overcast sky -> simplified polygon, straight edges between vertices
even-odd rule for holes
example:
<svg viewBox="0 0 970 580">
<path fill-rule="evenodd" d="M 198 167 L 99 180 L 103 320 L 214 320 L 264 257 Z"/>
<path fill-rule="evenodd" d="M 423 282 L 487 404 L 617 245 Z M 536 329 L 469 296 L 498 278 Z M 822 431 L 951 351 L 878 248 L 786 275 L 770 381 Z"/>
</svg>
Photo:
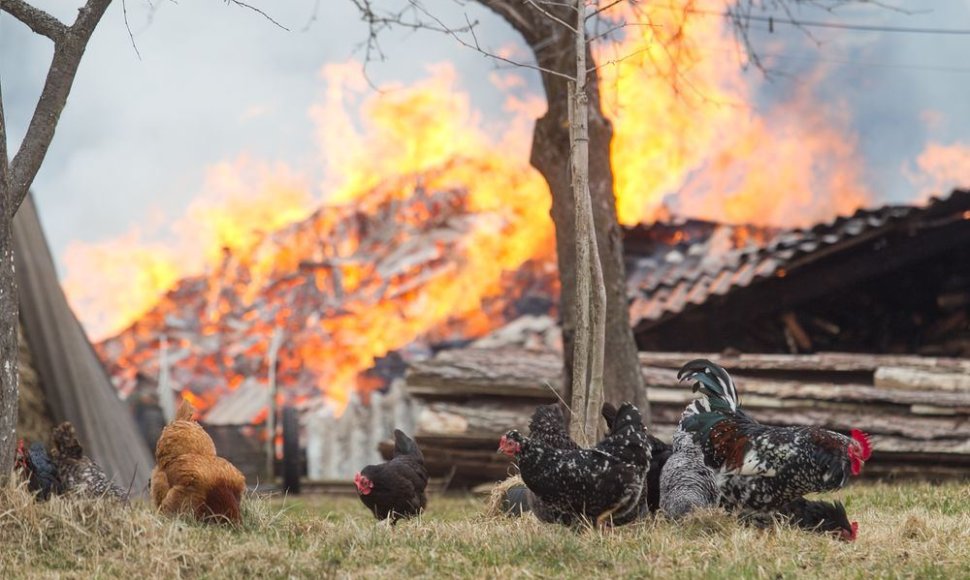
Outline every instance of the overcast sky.
<svg viewBox="0 0 970 580">
<path fill-rule="evenodd" d="M 142 58 L 137 57 L 125 28 L 121 1 L 112 4 L 89 46 L 48 156 L 33 186 L 53 250 L 60 259 L 70 240 L 95 241 L 120 236 L 135 224 L 176 217 L 199 192 L 207 167 L 245 154 L 300 166 L 311 164 L 318 153 L 308 111 L 326 90 L 319 73 L 324 64 L 348 60 L 367 33 L 349 0 L 322 0 L 317 20 L 308 24 L 315 2 L 256 2 L 291 31 L 283 31 L 250 11 L 215 0 L 173 3 L 162 0 L 152 19 L 145 0 L 128 0 L 128 17 Z M 900 166 L 921 151 L 928 140 L 970 142 L 970 37 L 819 30 L 822 47 L 786 53 L 798 57 L 776 64 L 794 73 L 826 61 L 831 67 L 824 91 L 849 103 L 873 187 L 888 200 L 901 200 L 913 193 L 900 175 Z M 486 80 L 495 65 L 440 34 L 399 32 L 385 38 L 390 61 L 371 68 L 375 80 L 420 78 L 429 62 L 452 61 L 479 110 L 497 112 L 504 96 Z M 53 46 L 5 14 L 0 17 L 0 78 L 12 147 L 18 145 L 44 80 Z M 970 27 L 970 1 L 905 2 L 933 7 L 931 13 L 908 15 L 870 8 L 834 14 L 806 13 L 805 18 L 885 25 L 932 27 Z M 451 0 L 427 0 L 457 22 L 463 9 L 483 23 L 479 36 L 496 47 L 522 42 L 502 21 L 472 4 L 459 10 Z M 759 100 L 768 103 L 792 90 L 799 80 L 794 76 L 762 87 Z M 66 0 L 33 1 L 69 23 L 75 11 Z"/>
</svg>

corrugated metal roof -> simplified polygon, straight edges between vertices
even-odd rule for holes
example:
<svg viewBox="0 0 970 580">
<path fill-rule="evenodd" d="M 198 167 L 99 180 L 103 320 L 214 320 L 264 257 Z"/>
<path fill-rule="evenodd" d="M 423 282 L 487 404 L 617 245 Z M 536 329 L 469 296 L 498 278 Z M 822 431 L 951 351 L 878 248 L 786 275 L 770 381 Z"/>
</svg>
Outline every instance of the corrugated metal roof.
<svg viewBox="0 0 970 580">
<path fill-rule="evenodd" d="M 269 397 L 266 385 L 262 384 L 254 379 L 250 378 L 233 391 L 221 397 L 211 409 L 205 414 L 204 423 L 212 425 L 244 425 L 252 423 L 260 413 L 265 410 Z"/>
<path fill-rule="evenodd" d="M 672 317 L 695 305 L 702 305 L 713 295 L 722 296 L 773 277 L 784 277 L 789 272 L 826 255 L 839 252 L 897 229 L 956 215 L 961 219 L 970 219 L 970 191 L 954 191 L 948 198 L 934 198 L 922 207 L 891 205 L 869 210 L 861 209 L 851 216 L 839 217 L 830 222 L 818 224 L 810 228 L 781 230 L 762 243 L 751 242 L 743 247 L 717 251 L 724 246 L 716 240 L 732 235 L 742 226 L 720 226 L 702 241 L 694 242 L 686 251 L 680 247 L 633 260 L 628 267 L 628 286 L 631 297 L 631 318 L 634 325 L 648 324 Z"/>
</svg>

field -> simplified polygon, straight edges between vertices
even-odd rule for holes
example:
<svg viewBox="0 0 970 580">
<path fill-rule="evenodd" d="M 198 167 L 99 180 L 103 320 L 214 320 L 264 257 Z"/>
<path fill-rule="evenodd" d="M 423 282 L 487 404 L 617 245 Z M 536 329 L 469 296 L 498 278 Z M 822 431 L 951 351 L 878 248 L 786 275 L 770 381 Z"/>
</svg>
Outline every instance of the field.
<svg viewBox="0 0 970 580">
<path fill-rule="evenodd" d="M 428 512 L 419 520 L 401 523 L 395 528 L 377 524 L 354 497 L 252 498 L 246 502 L 245 525 L 235 530 L 157 517 L 144 502 L 125 507 L 99 502 L 58 499 L 38 505 L 21 489 L 0 489 L 0 575 L 4 578 L 204 578 L 371 577 L 382 578 L 441 577 L 507 578 L 616 577 L 704 578 L 875 577 L 970 578 L 970 485 L 953 483 L 937 486 L 913 483 L 856 485 L 837 495 L 846 502 L 850 517 L 860 522 L 860 539 L 851 544 L 788 528 L 761 530 L 743 526 L 724 514 L 706 513 L 679 525 L 658 519 L 604 533 L 542 525 L 532 518 L 485 518 L 482 499 L 468 496 L 432 497 Z"/>
</svg>

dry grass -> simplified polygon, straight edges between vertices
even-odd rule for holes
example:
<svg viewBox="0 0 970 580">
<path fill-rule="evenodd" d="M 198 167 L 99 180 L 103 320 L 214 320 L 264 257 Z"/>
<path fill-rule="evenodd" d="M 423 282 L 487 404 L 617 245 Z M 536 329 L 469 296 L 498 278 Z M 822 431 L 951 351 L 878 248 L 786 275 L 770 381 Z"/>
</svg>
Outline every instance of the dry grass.
<svg viewBox="0 0 970 580">
<path fill-rule="evenodd" d="M 0 571 L 3 578 L 60 577 L 218 578 L 353 577 L 469 577 L 482 578 L 630 576 L 671 578 L 886 577 L 970 578 L 970 488 L 965 484 L 855 486 L 842 494 L 852 518 L 860 521 L 860 539 L 852 545 L 787 528 L 763 531 L 742 526 L 723 514 L 705 514 L 679 525 L 656 519 L 603 534 L 543 525 L 531 518 L 482 517 L 484 500 L 467 497 L 432 498 L 427 515 L 392 528 L 377 524 L 355 498 L 250 499 L 245 506 L 245 525 L 238 529 L 211 527 L 159 517 L 144 504 L 122 507 L 111 503 L 57 499 L 37 505 L 20 489 L 0 489 Z"/>
</svg>

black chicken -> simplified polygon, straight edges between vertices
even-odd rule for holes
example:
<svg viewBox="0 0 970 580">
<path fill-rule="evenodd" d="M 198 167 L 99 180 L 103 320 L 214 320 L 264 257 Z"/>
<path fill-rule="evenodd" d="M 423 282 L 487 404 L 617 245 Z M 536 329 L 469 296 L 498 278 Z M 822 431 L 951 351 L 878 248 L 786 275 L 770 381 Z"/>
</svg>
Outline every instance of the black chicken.
<svg viewBox="0 0 970 580">
<path fill-rule="evenodd" d="M 571 515 L 569 523 L 578 518 L 596 522 L 597 527 L 602 527 L 611 519 L 617 523 L 629 521 L 638 515 L 650 461 L 650 447 L 639 411 L 632 404 L 626 403 L 618 411 L 612 432 L 595 447 L 588 449 L 575 448 L 561 449 L 548 444 L 542 437 L 530 438 L 513 429 L 501 438 L 499 450 L 517 458 L 523 480 L 533 494 L 555 512 Z"/>
<path fill-rule="evenodd" d="M 32 442 L 28 451 L 23 440 L 19 440 L 18 445 L 15 465 L 27 480 L 28 489 L 35 494 L 41 501 L 49 499 L 51 495 L 57 495 L 63 492 L 63 487 L 56 467 L 53 463 L 45 446 L 39 441 Z"/>
<path fill-rule="evenodd" d="M 401 431 L 396 429 L 394 433 L 395 445 L 393 458 L 384 464 L 367 466 L 355 475 L 354 482 L 360 498 L 366 507 L 370 509 L 378 520 L 390 519 L 393 524 L 399 519 L 413 517 L 423 511 L 427 503 L 425 492 L 428 481 L 428 474 L 425 467 L 423 455 L 415 442 Z"/>
<path fill-rule="evenodd" d="M 777 518 L 786 521 L 796 527 L 806 530 L 826 534 L 833 534 L 845 541 L 855 541 L 858 531 L 858 523 L 849 521 L 844 505 L 840 502 L 814 501 L 800 498 L 782 507 L 775 512 L 766 512 L 762 511 L 743 514 L 743 519 L 747 522 L 760 527 L 769 527 Z"/>
<path fill-rule="evenodd" d="M 649 511 L 654 514 L 660 507 L 660 478 L 664 466 L 672 454 L 672 446 L 649 433 L 647 437 L 651 450 L 650 466 L 648 471 L 647 484 L 646 504 Z M 611 403 L 604 402 L 601 413 L 610 431 L 612 431 L 617 411 Z"/>
<path fill-rule="evenodd" d="M 694 389 L 704 396 L 688 405 L 678 429 L 687 433 L 703 454 L 706 465 L 715 472 L 720 504 L 728 509 L 777 510 L 809 493 L 834 490 L 846 485 L 850 476 L 858 475 L 872 453 L 868 435 L 854 428 L 847 436 L 818 427 L 773 427 L 760 424 L 742 409 L 734 382 L 723 368 L 709 361 L 699 359 L 687 363 L 678 374 L 679 378 L 695 380 Z"/>
</svg>

